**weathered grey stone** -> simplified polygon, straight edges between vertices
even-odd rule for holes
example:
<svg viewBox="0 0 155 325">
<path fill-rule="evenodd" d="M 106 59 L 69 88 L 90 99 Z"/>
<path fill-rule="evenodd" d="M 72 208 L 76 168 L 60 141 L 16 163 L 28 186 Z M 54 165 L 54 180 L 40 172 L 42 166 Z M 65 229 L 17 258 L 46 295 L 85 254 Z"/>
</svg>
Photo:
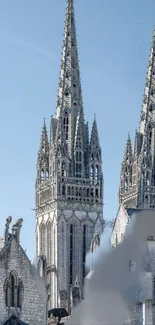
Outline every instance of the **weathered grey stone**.
<svg viewBox="0 0 155 325">
<path fill-rule="evenodd" d="M 0 325 L 4 324 L 11 315 L 14 315 L 24 322 L 33 325 L 41 325 L 46 324 L 46 292 L 45 285 L 43 281 L 37 273 L 37 271 L 31 263 L 28 258 L 25 252 L 22 248 L 19 242 L 19 237 L 13 234 L 8 234 L 8 238 L 6 242 L 3 247 L 0 252 Z M 18 284 L 14 283 L 15 287 L 14 288 L 15 291 L 19 282 L 23 285 L 21 293 L 20 300 L 21 306 L 17 308 L 16 294 L 14 295 L 15 307 L 11 306 L 9 293 L 11 294 L 11 288 L 9 285 L 7 301 L 8 301 L 8 306 L 6 306 L 6 280 L 9 279 L 10 273 L 15 275 L 15 281 L 16 279 Z"/>
</svg>

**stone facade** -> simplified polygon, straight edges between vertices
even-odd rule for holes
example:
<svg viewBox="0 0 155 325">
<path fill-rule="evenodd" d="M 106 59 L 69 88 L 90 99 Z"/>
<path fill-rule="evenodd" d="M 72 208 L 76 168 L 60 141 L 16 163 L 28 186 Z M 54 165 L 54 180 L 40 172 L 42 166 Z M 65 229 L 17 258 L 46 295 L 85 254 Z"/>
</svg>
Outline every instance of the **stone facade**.
<svg viewBox="0 0 155 325">
<path fill-rule="evenodd" d="M 124 157 L 122 164 L 120 181 L 119 198 L 119 203 L 123 203 L 127 208 L 155 208 L 155 139 L 155 33 L 154 31 L 153 36 L 151 49 L 148 67 L 148 71 L 146 80 L 144 96 L 141 115 L 139 131 L 136 131 L 135 138 L 134 150 L 132 153 L 132 146 L 129 134 L 127 140 Z"/>
<path fill-rule="evenodd" d="M 59 307 L 65 307 L 68 311 L 72 300 L 72 288 L 77 280 L 79 284 L 79 291 L 83 297 L 83 284 L 86 273 L 85 268 L 85 260 L 87 251 L 89 251 L 94 232 L 102 233 L 103 229 L 103 182 L 101 150 L 100 146 L 96 119 L 94 119 L 90 137 L 89 138 L 88 124 L 84 119 L 84 115 L 81 86 L 75 23 L 73 0 L 67 0 L 67 5 L 62 54 L 58 92 L 58 99 L 55 117 L 51 116 L 50 139 L 48 139 L 46 125 L 44 121 L 37 164 L 36 195 L 36 238 L 37 256 L 45 256 L 47 267 L 47 281 L 49 285 L 49 309 Z"/>
<path fill-rule="evenodd" d="M 3 243 L 3 248 L 1 245 L 0 252 L 0 325 L 3 325 L 6 321 L 6 324 L 13 324 L 17 321 L 33 325 L 46 325 L 46 293 L 45 284 L 38 274 L 37 270 L 35 268 L 31 263 L 28 258 L 25 252 L 22 248 L 20 244 L 20 231 L 22 220 L 21 218 L 13 225 L 11 234 L 9 231 L 9 225 L 11 222 L 11 217 L 6 219 L 5 233 Z"/>
</svg>

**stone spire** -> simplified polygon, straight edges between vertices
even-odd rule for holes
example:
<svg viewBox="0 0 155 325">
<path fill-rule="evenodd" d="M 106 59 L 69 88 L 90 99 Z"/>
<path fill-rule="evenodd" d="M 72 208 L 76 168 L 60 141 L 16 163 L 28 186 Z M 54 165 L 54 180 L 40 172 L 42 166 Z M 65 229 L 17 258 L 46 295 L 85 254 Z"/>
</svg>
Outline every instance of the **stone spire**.
<svg viewBox="0 0 155 325">
<path fill-rule="evenodd" d="M 147 123 L 150 121 L 152 122 L 155 121 L 155 30 L 153 33 L 152 44 L 150 52 L 150 56 L 149 60 L 148 69 L 145 86 L 144 97 L 142 107 L 141 117 L 140 124 L 140 132 L 144 135 Z"/>
<path fill-rule="evenodd" d="M 103 232 L 103 179 L 101 155 L 96 119 L 94 121 L 90 140 L 89 133 L 88 123 L 85 122 L 81 88 L 75 22 L 73 0 L 67 0 L 67 4 L 64 34 L 58 91 L 58 98 L 55 116 L 51 116 L 50 131 L 50 142 L 48 145 L 48 137 L 45 122 L 44 122 L 38 159 L 37 170 L 36 195 L 36 254 L 38 258 L 43 252 L 47 261 L 50 297 L 49 302 L 49 309 L 60 307 L 67 309 L 77 304 L 83 296 L 83 290 L 84 278 L 86 274 L 86 255 L 89 251 L 94 231 Z M 78 276 L 79 286 L 75 285 L 75 281 Z M 90 153 L 90 148 L 93 153 L 91 157 Z"/>
<path fill-rule="evenodd" d="M 64 128 L 66 135 L 66 139 L 68 142 L 68 147 L 70 153 L 73 145 L 73 141 L 71 144 L 71 135 L 75 133 L 75 129 L 76 119 L 80 110 L 83 110 L 82 97 L 80 77 L 79 67 L 78 52 L 76 37 L 76 32 L 74 12 L 74 7 L 73 0 L 67 0 L 66 19 L 65 21 L 64 36 L 62 51 L 62 57 L 61 62 L 59 83 L 58 94 L 58 98 L 56 112 L 56 116 L 58 120 L 61 115 L 63 119 L 66 119 L 66 125 Z"/>
<path fill-rule="evenodd" d="M 119 197 L 120 203 L 123 202 L 127 207 L 150 208 L 155 208 L 155 197 L 154 193 L 155 189 L 155 32 L 154 30 L 153 35 L 149 61 L 143 101 L 141 115 L 139 130 L 138 133 L 136 130 L 135 140 L 134 151 L 131 164 L 131 159 L 127 161 L 127 155 L 131 156 L 131 141 L 128 141 L 127 143 L 125 156 L 122 164 L 121 177 L 121 183 Z M 130 183 L 130 189 L 128 183 L 128 179 Z"/>
<path fill-rule="evenodd" d="M 49 173 L 49 145 L 47 131 L 45 119 L 44 118 L 43 124 L 41 137 L 40 146 L 38 154 L 37 171 L 38 169 L 37 176 L 37 180 L 38 184 L 39 184 L 44 181 L 48 179 Z"/>
</svg>

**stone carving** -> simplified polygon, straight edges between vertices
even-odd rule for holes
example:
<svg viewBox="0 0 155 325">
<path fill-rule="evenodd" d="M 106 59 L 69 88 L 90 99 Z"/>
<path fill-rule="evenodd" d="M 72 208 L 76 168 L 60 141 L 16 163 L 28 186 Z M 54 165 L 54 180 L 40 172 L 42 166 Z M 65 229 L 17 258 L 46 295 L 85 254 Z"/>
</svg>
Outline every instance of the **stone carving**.
<svg viewBox="0 0 155 325">
<path fill-rule="evenodd" d="M 21 218 L 19 219 L 13 224 L 12 229 L 12 233 L 15 237 L 18 242 L 20 241 L 20 232 L 22 225 L 23 219 Z"/>
<path fill-rule="evenodd" d="M 4 235 L 5 245 L 7 243 L 9 234 L 9 228 L 10 224 L 12 221 L 12 217 L 10 216 L 6 218 L 5 230 Z"/>
<path fill-rule="evenodd" d="M 63 289 L 64 290 L 59 290 L 60 298 L 60 300 L 67 300 L 68 298 L 67 290 Z"/>
</svg>

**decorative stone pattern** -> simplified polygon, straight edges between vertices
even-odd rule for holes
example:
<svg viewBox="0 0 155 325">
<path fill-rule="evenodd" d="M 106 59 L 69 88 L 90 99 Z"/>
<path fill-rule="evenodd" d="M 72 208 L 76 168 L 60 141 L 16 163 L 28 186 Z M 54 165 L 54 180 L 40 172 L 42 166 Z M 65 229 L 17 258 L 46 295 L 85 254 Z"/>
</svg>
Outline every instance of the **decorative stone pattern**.
<svg viewBox="0 0 155 325">
<path fill-rule="evenodd" d="M 134 152 L 132 152 L 132 147 L 131 143 L 130 136 L 128 136 L 125 152 L 124 158 L 122 164 L 120 180 L 119 199 L 119 203 L 123 203 L 127 208 L 155 208 L 155 140 L 155 33 L 154 31 L 153 36 L 147 75 L 147 81 L 145 87 L 144 99 L 143 102 L 141 116 L 139 131 L 136 131 L 135 137 Z"/>
<path fill-rule="evenodd" d="M 8 221 L 6 222 L 5 235 L 5 242 L 3 246 L 0 251 L 0 325 L 4 324 L 12 315 L 16 316 L 19 320 L 25 323 L 33 325 L 41 325 L 46 324 L 46 292 L 45 285 L 42 279 L 37 275 L 37 271 L 31 263 L 28 258 L 26 254 L 20 245 L 20 235 L 21 219 L 16 222 L 16 234 L 15 231 L 15 226 L 13 226 L 13 232 L 9 234 L 9 225 Z"/>
<path fill-rule="evenodd" d="M 67 0 L 66 16 L 60 73 L 57 104 L 55 117 L 51 117 L 50 140 L 48 137 L 45 122 L 44 121 L 37 164 L 36 195 L 36 236 L 37 256 L 45 255 L 47 262 L 47 281 L 49 285 L 49 309 L 66 305 L 65 307 L 69 310 L 71 302 L 70 295 L 70 289 L 78 278 L 81 295 L 85 276 L 85 259 L 87 251 L 89 251 L 92 238 L 95 231 L 101 234 L 103 230 L 103 182 L 101 150 L 99 140 L 96 118 L 94 120 L 90 136 L 89 138 L 88 125 L 84 119 L 84 115 L 80 76 L 74 12 L 73 0 Z M 62 299 L 62 292 L 67 293 L 67 300 Z"/>
</svg>

